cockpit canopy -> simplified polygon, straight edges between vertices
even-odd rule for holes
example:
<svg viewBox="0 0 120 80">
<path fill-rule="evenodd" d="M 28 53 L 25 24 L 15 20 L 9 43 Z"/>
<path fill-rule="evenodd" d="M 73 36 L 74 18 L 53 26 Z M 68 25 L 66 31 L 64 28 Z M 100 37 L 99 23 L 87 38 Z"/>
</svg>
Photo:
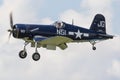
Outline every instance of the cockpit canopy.
<svg viewBox="0 0 120 80">
<path fill-rule="evenodd" d="M 62 21 L 56 21 L 53 25 L 57 28 L 63 28 L 64 25 Z"/>
</svg>

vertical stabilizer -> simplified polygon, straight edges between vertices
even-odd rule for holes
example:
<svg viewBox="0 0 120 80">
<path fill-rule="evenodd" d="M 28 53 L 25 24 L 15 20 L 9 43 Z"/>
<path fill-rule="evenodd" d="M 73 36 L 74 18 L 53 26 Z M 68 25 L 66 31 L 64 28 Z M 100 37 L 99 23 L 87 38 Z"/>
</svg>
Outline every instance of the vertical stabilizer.
<svg viewBox="0 0 120 80">
<path fill-rule="evenodd" d="M 91 30 L 105 34 L 106 34 L 106 26 L 105 17 L 101 14 L 97 14 L 94 18 L 94 19 L 90 27 L 90 31 Z"/>
</svg>

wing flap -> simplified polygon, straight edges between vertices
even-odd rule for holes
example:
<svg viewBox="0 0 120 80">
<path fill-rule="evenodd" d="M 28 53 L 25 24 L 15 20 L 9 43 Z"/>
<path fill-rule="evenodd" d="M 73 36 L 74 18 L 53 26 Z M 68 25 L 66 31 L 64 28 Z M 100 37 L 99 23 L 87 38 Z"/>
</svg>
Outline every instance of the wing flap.
<svg viewBox="0 0 120 80">
<path fill-rule="evenodd" d="M 66 43 L 58 45 L 59 48 L 63 50 L 67 48 L 68 46 L 67 47 Z"/>
</svg>

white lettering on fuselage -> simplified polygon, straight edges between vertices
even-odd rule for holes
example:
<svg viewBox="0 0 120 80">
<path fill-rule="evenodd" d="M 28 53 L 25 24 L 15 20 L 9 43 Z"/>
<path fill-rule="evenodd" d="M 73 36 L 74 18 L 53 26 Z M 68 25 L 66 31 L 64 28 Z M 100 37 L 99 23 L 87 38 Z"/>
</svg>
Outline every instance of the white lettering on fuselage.
<svg viewBox="0 0 120 80">
<path fill-rule="evenodd" d="M 66 30 L 62 29 L 57 29 L 57 34 L 60 35 L 66 35 Z"/>
</svg>

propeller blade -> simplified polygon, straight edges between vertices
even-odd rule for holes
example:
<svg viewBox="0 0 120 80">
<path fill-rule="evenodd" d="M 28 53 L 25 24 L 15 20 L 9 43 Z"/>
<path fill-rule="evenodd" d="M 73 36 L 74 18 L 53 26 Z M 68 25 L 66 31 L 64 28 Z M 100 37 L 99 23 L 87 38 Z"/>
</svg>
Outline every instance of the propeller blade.
<svg viewBox="0 0 120 80">
<path fill-rule="evenodd" d="M 13 32 L 14 32 L 13 27 L 14 27 L 13 20 L 12 13 L 11 11 L 9 18 L 10 16 L 10 27 L 12 28 L 7 31 L 10 32 L 8 38 L 8 43 L 10 39 Z"/>
<path fill-rule="evenodd" d="M 10 14 L 10 26 L 12 30 L 13 28 L 13 22 L 12 11 Z"/>
<path fill-rule="evenodd" d="M 8 41 L 9 43 L 12 33 L 11 31 L 8 38 Z"/>
</svg>

